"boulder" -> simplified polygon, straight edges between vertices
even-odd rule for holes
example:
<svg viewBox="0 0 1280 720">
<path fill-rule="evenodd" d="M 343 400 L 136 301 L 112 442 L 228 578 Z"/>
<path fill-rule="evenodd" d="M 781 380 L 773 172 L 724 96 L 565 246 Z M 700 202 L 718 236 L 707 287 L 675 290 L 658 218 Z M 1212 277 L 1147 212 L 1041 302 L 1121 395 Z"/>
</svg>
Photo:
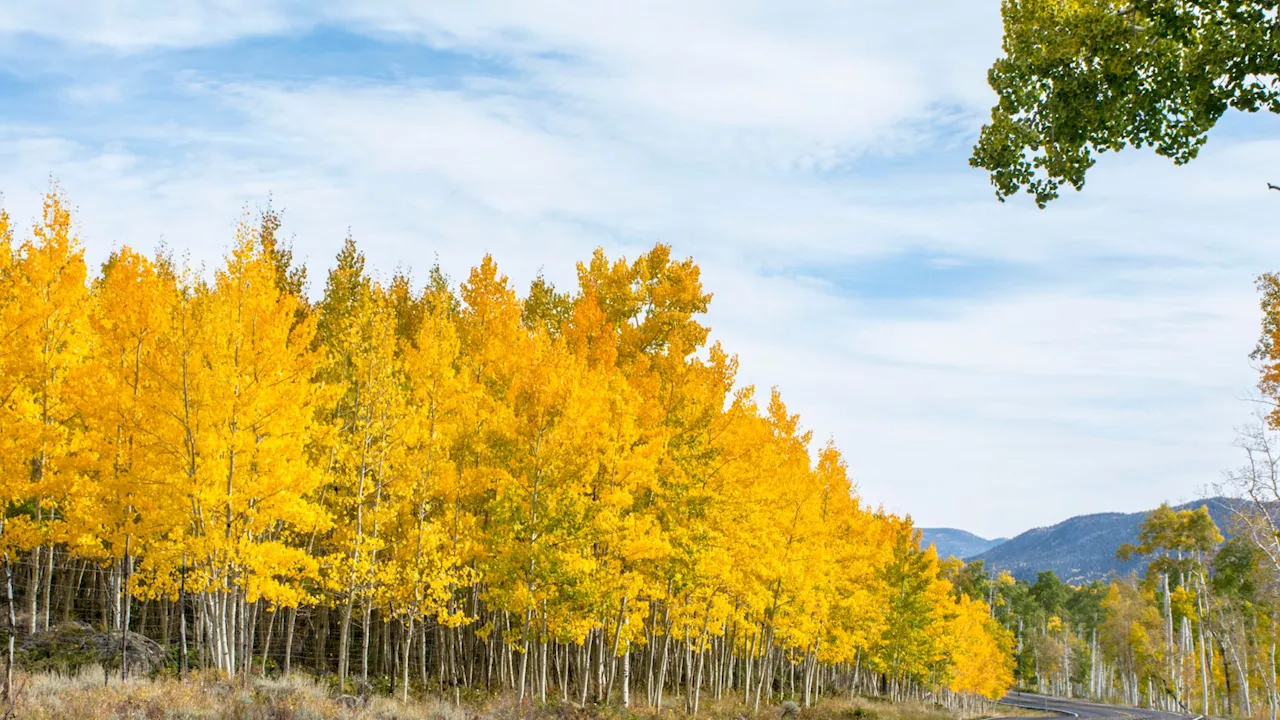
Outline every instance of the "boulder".
<svg viewBox="0 0 1280 720">
<path fill-rule="evenodd" d="M 104 632 L 82 622 L 72 621 L 59 624 L 46 631 L 26 635 L 18 638 L 21 664 L 32 669 L 43 669 L 73 671 L 87 665 L 98 664 L 108 668 L 119 668 L 122 649 L 122 639 L 120 632 Z M 151 674 L 166 664 L 170 657 L 163 646 L 138 633 L 127 632 L 123 640 L 123 648 L 129 673 Z"/>
</svg>

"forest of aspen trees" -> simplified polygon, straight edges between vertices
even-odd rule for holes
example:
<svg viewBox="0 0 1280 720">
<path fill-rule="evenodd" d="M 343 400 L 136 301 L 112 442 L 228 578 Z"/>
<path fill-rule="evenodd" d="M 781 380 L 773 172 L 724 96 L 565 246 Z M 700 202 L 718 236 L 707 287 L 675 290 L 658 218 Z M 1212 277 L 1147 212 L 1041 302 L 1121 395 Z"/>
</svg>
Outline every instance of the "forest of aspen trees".
<svg viewBox="0 0 1280 720">
<path fill-rule="evenodd" d="M 629 262 L 597 252 L 577 266 L 577 288 L 565 293 L 540 278 L 521 296 L 488 256 L 455 289 L 437 267 L 418 288 L 406 272 L 380 279 L 349 238 L 314 298 L 271 209 L 242 219 L 218 268 L 190 268 L 162 250 L 150 257 L 120 244 L 100 268 L 87 268 L 68 203 L 55 187 L 28 231 L 0 214 L 0 489 L 6 505 L 0 530 L 10 679 L 15 642 L 75 620 L 122 636 L 137 632 L 165 646 L 176 673 L 204 667 L 237 677 L 304 672 L 332 678 L 342 690 L 375 686 L 396 694 L 509 692 L 523 699 L 697 708 L 701 699 L 736 698 L 751 708 L 786 698 L 805 704 L 836 692 L 924 698 L 956 705 L 1000 696 L 1013 682 L 1014 635 L 993 617 L 985 596 L 962 593 L 908 520 L 874 509 L 857 496 L 838 449 L 815 444 L 778 395 L 735 385 L 736 361 L 700 323 L 710 301 L 695 264 L 660 245 Z"/>
<path fill-rule="evenodd" d="M 1143 574 L 1073 586 L 1062 581 L 1052 572 L 1040 572 L 1035 583 L 1016 582 L 1006 574 L 990 579 L 980 560 L 956 570 L 952 579 L 963 592 L 990 597 L 996 618 L 1017 637 L 1017 684 L 1048 694 L 1213 717 L 1278 717 L 1280 696 L 1277 685 L 1277 615 L 1280 611 L 1275 568 L 1244 527 L 1233 527 L 1239 534 L 1226 540 L 1206 509 L 1174 510 L 1165 505 L 1149 514 L 1141 529 L 1139 544 L 1118 547 L 1120 555 L 1138 555 L 1151 563 Z M 1240 514 L 1253 512 L 1246 503 L 1231 503 Z"/>
</svg>

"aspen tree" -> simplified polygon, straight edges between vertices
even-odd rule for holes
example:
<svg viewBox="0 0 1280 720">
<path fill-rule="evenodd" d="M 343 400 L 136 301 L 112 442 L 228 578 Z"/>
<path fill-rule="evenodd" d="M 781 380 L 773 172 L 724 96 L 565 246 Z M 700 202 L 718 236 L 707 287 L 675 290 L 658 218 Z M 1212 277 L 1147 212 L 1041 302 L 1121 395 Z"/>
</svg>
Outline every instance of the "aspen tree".
<svg viewBox="0 0 1280 720">
<path fill-rule="evenodd" d="M 372 611 L 380 590 L 380 554 L 386 544 L 381 531 L 389 519 L 384 490 L 396 477 L 391 471 L 392 454 L 400 434 L 404 432 L 405 402 L 400 360 L 397 354 L 396 318 L 387 293 L 363 274 L 364 259 L 349 237 L 328 280 L 326 300 L 321 309 L 318 335 L 328 356 L 324 375 L 343 390 L 331 414 L 338 433 L 330 449 L 329 468 L 335 476 L 329 502 L 336 520 L 333 542 L 338 551 L 337 570 L 344 578 L 339 653 L 339 682 L 345 687 L 350 659 L 351 626 L 357 602 L 361 607 L 361 682 L 368 682 Z"/>
<path fill-rule="evenodd" d="M 464 422 L 468 422 L 475 399 L 475 390 L 457 370 L 459 344 L 448 303 L 433 302 L 417 322 L 417 333 L 412 343 L 403 347 L 405 372 L 409 380 L 409 417 L 402 450 L 395 459 L 396 473 L 404 478 L 393 487 L 394 527 L 390 544 L 393 581 L 389 585 L 390 597 L 405 617 L 410 644 L 416 624 L 421 621 L 424 633 L 428 618 L 455 627 L 467 618 L 452 602 L 457 591 L 476 579 L 463 564 L 473 551 L 471 544 L 477 530 L 472 516 L 463 512 L 459 469 L 452 455 Z M 409 682 L 409 653 L 405 652 L 401 675 L 402 691 L 407 698 Z"/>
<path fill-rule="evenodd" d="M 27 476 L 25 482 L 19 480 L 8 496 L 10 503 L 23 505 L 23 512 L 6 521 L 7 544 L 16 551 L 30 551 L 30 579 L 27 585 L 28 632 L 47 628 L 51 575 L 42 562 L 51 562 L 55 544 L 68 541 L 64 504 L 77 495 L 76 455 L 82 444 L 76 399 L 70 391 L 73 377 L 83 364 L 88 345 L 86 269 L 81 245 L 72 227 L 70 208 L 56 185 L 44 195 L 41 219 L 33 225 L 31 236 L 19 245 L 10 270 L 14 306 L 5 335 L 11 349 L 7 370 L 15 382 L 8 403 L 14 410 L 11 447 L 19 455 L 13 471 Z"/>
<path fill-rule="evenodd" d="M 114 624 L 123 635 L 130 626 L 132 597 L 171 598 L 177 590 L 172 581 L 184 528 L 178 522 L 187 514 L 181 495 L 169 492 L 170 457 L 150 417 L 159 379 L 153 370 L 160 362 L 159 346 L 168 310 L 177 291 L 173 275 L 127 247 L 111 255 L 94 285 L 90 321 L 93 332 L 89 360 L 79 378 L 80 409 L 91 459 L 80 503 L 69 509 L 79 541 L 72 546 L 80 557 L 109 563 L 118 579 Z M 122 653 L 121 674 L 127 673 L 127 656 Z"/>
<path fill-rule="evenodd" d="M 320 389 L 311 384 L 320 357 L 308 348 L 315 328 L 313 321 L 296 322 L 300 298 L 280 290 L 276 283 L 277 268 L 263 249 L 257 230 L 242 222 L 233 247 L 210 288 L 197 292 L 200 308 L 200 364 L 185 371 L 208 376 L 200 379 L 200 437 L 194 439 L 202 455 L 194 472 L 192 500 L 196 522 L 196 559 L 205 571 L 205 613 L 218 669 L 236 673 L 249 658 L 251 624 L 248 617 L 260 599 L 274 606 L 293 606 L 307 597 L 302 584 L 318 572 L 318 561 L 292 542 L 294 536 L 328 524 L 329 518 L 312 496 L 322 480 L 306 451 Z"/>
<path fill-rule="evenodd" d="M 5 210 L 0 206 L 0 341 L 0 401 L 0 497 L 4 502 L 4 512 L 0 513 L 0 549 L 3 553 L 6 593 L 5 631 L 7 642 L 2 700 L 7 703 L 12 702 L 12 694 L 17 632 L 12 559 L 18 547 L 13 541 L 12 533 L 7 532 L 9 508 L 25 491 L 21 482 L 16 482 L 25 452 L 18 434 L 19 418 L 17 402 L 22 385 L 18 349 L 14 342 L 23 328 L 21 308 L 17 302 L 14 252 L 11 219 Z"/>
</svg>

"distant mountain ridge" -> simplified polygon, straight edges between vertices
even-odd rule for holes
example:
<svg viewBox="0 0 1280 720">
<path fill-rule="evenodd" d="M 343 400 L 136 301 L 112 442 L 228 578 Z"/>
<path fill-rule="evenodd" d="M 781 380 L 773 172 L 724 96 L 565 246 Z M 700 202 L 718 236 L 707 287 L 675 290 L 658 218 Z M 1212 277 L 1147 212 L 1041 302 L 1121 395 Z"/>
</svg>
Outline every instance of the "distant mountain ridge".
<svg viewBox="0 0 1280 720">
<path fill-rule="evenodd" d="M 1125 563 L 1115 557 L 1116 549 L 1123 543 L 1137 543 L 1140 526 L 1149 512 L 1131 513 L 1101 513 L 1077 516 L 1051 526 L 1032 529 L 1009 540 L 965 559 L 971 561 L 982 560 L 991 573 L 1008 570 L 1015 578 L 1034 581 L 1038 572 L 1052 570 L 1064 581 L 1073 584 L 1091 582 L 1114 574 L 1123 576 L 1132 571 L 1143 572 L 1146 561 L 1136 557 Z M 1207 506 L 1212 517 L 1224 535 L 1228 535 L 1232 511 L 1230 498 L 1215 497 L 1175 506 L 1175 510 L 1192 509 Z"/>
<path fill-rule="evenodd" d="M 1007 541 L 1008 538 L 986 539 L 969 532 L 954 528 L 921 528 L 922 538 L 922 546 L 934 545 L 940 558 L 953 557 L 963 559 L 985 552 Z"/>
</svg>

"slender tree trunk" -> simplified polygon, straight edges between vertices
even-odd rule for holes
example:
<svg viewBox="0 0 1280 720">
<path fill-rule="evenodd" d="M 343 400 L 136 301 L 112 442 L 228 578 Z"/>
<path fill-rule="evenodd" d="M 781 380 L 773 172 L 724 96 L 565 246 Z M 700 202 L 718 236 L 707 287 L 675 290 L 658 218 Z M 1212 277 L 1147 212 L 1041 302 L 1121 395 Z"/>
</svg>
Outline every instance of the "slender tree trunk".
<svg viewBox="0 0 1280 720">
<path fill-rule="evenodd" d="M 671 638 L 670 599 L 671 584 L 669 581 L 667 595 L 668 600 L 664 605 L 664 612 L 663 623 L 664 633 L 661 658 L 658 668 L 657 691 L 657 701 L 656 706 L 658 710 L 662 710 Z"/>
<path fill-rule="evenodd" d="M 37 630 L 38 606 L 38 589 L 40 585 L 41 566 L 40 559 L 40 548 L 38 546 L 31 551 L 31 568 L 29 574 L 30 580 L 27 588 L 28 612 L 29 610 L 28 627 L 29 633 L 34 634 Z M 37 523 L 40 519 L 40 512 L 37 506 Z"/>
<path fill-rule="evenodd" d="M 588 697 L 590 684 L 591 650 L 593 644 L 589 633 L 584 642 L 583 653 L 583 660 L 581 676 L 582 689 L 580 705 L 585 706 Z"/>
<path fill-rule="evenodd" d="M 296 628 L 296 623 L 298 611 L 297 607 L 289 608 L 285 641 L 285 646 L 283 664 L 283 674 L 286 679 L 291 675 L 291 665 Z"/>
<path fill-rule="evenodd" d="M 1280 691 L 1277 687 L 1276 662 L 1277 658 L 1276 647 L 1276 623 L 1277 615 L 1274 607 L 1271 614 L 1269 666 L 1269 703 L 1270 720 L 1277 720 L 1277 705 L 1280 701 Z"/>
<path fill-rule="evenodd" d="M 606 695 L 606 702 L 611 695 L 614 679 L 616 675 L 618 662 L 618 651 L 628 598 L 624 595 L 620 602 L 620 606 L 618 616 L 615 624 L 615 628 L 609 664 L 609 671 Z"/>
<path fill-rule="evenodd" d="M 7 653 L 5 669 L 5 677 L 3 689 L 3 699 L 5 703 L 11 705 L 13 701 L 13 670 L 15 659 L 16 618 L 14 598 L 12 564 L 6 551 L 5 556 L 6 596 L 7 602 Z"/>
<path fill-rule="evenodd" d="M 361 650 L 361 680 L 362 684 L 368 684 L 369 668 L 369 655 L 370 639 L 372 628 L 372 615 L 371 598 L 366 598 L 364 603 L 363 610 L 362 645 Z"/>
<path fill-rule="evenodd" d="M 346 680 L 349 673 L 349 654 L 351 618 L 353 612 L 354 596 L 354 586 L 348 590 L 347 598 L 340 623 L 338 656 L 339 692 L 346 692 Z"/>
<path fill-rule="evenodd" d="M 51 544 L 48 549 L 47 558 L 47 568 L 43 575 L 43 611 L 42 626 L 45 631 L 49 630 L 50 626 L 50 616 L 52 604 L 52 577 L 54 572 L 55 552 L 55 547 Z"/>
<path fill-rule="evenodd" d="M 691 707 L 694 715 L 698 713 L 705 657 L 706 655 L 706 624 L 704 620 L 703 634 L 700 640 L 700 646 L 698 652 L 698 659 L 696 669 L 696 678 L 694 682 Z"/>
<path fill-rule="evenodd" d="M 622 666 L 622 678 L 621 683 L 622 703 L 624 708 L 630 708 L 631 659 L 631 642 L 627 639 L 621 660 Z"/>
<path fill-rule="evenodd" d="M 123 563 L 123 581 L 121 585 L 122 594 L 123 616 L 121 624 L 121 679 L 123 683 L 127 678 L 127 634 L 129 629 L 131 604 L 130 582 L 131 560 L 130 552 L 131 536 L 126 535 L 125 548 Z"/>
<path fill-rule="evenodd" d="M 523 702 L 526 692 L 526 681 L 528 662 L 528 657 L 530 650 L 530 641 L 529 637 L 531 622 L 531 617 L 532 609 L 527 609 L 525 615 L 519 676 L 518 683 L 518 700 Z"/>
<path fill-rule="evenodd" d="M 420 634 L 420 678 L 423 689 L 426 691 L 428 683 L 428 655 L 427 650 L 428 632 L 428 628 L 424 625 Z"/>
<path fill-rule="evenodd" d="M 267 667 L 270 651 L 270 647 L 274 629 L 276 616 L 278 615 L 278 610 L 273 610 L 267 617 L 267 631 L 264 640 L 261 658 L 261 676 L 265 678 L 267 675 Z"/>
<path fill-rule="evenodd" d="M 374 666 L 380 668 L 381 673 L 390 676 L 393 683 L 396 669 L 391 658 L 393 638 L 392 633 L 392 622 L 379 610 L 377 622 L 381 629 L 381 640 L 378 653 L 378 661 Z"/>
<path fill-rule="evenodd" d="M 1243 704 L 1242 709 L 1246 717 L 1252 717 L 1253 713 L 1248 674 L 1248 657 L 1246 648 L 1242 647 L 1237 660 L 1237 666 L 1239 671 L 1240 683 Z M 1242 644 L 1247 641 L 1242 631 Z"/>
<path fill-rule="evenodd" d="M 224 603 L 226 618 L 222 630 L 224 637 L 223 643 L 226 649 L 227 656 L 225 662 L 227 672 L 232 675 L 236 674 L 239 668 L 239 661 L 242 657 L 242 651 L 241 647 L 244 635 L 242 626 L 244 614 L 239 591 L 224 592 Z"/>
<path fill-rule="evenodd" d="M 251 604 L 247 602 L 247 597 L 242 597 L 242 609 L 244 615 L 242 624 L 244 641 L 243 660 L 243 682 L 247 685 L 251 676 L 254 662 L 254 651 L 262 601 L 261 598 Z"/>
<path fill-rule="evenodd" d="M 549 652 L 549 634 L 547 622 L 546 605 L 546 600 L 544 599 L 542 605 L 541 616 L 541 635 L 539 640 L 541 657 L 540 684 L 539 688 L 540 698 L 540 702 L 545 705 L 547 692 Z"/>
<path fill-rule="evenodd" d="M 315 667 L 317 672 L 322 673 L 327 672 L 329 668 L 327 657 L 327 642 L 331 631 L 330 612 L 327 604 L 322 603 L 319 608 L 314 641 L 315 647 Z"/>
<path fill-rule="evenodd" d="M 569 644 L 565 642 L 563 652 L 563 662 L 560 675 L 560 682 L 562 693 L 562 700 L 566 705 L 569 701 L 569 669 L 571 652 Z"/>
<path fill-rule="evenodd" d="M 413 614 L 409 614 L 405 637 L 402 643 L 403 649 L 402 686 L 401 690 L 402 696 L 402 701 L 407 703 L 408 699 L 410 668 L 411 651 L 413 646 L 412 642 L 415 628 L 414 618 Z"/>
<path fill-rule="evenodd" d="M 180 673 L 183 680 L 187 679 L 188 669 L 188 656 L 186 610 L 186 600 L 185 583 L 187 571 L 186 564 L 186 555 L 184 554 L 182 560 L 178 605 L 180 642 Z"/>
<path fill-rule="evenodd" d="M 771 675 L 772 669 L 768 661 L 772 650 L 772 627 L 770 626 L 764 630 L 765 636 L 765 641 L 762 655 L 761 656 L 760 677 L 756 688 L 754 702 L 754 711 L 758 712 L 760 704 L 762 691 L 764 687 L 767 676 Z M 771 611 L 770 616 L 774 615 Z"/>
<path fill-rule="evenodd" d="M 607 649 L 606 634 L 602 628 L 595 633 L 595 645 L 596 661 L 593 669 L 596 691 L 595 696 L 597 702 L 604 703 L 607 692 L 607 676 L 606 661 Z"/>
<path fill-rule="evenodd" d="M 1223 639 L 1219 634 L 1218 641 L 1219 651 L 1221 655 L 1223 664 L 1223 675 L 1225 684 L 1226 713 L 1228 716 L 1232 714 L 1232 688 L 1230 668 Z"/>
</svg>

